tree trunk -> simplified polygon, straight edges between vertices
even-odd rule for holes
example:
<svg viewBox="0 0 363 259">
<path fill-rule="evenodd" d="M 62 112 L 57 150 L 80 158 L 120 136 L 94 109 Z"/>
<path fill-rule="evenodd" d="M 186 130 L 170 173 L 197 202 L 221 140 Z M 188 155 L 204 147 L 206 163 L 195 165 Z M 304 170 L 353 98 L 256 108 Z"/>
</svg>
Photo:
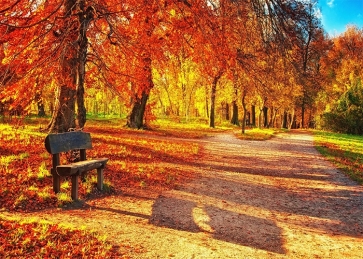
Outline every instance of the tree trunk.
<svg viewBox="0 0 363 259">
<path fill-rule="evenodd" d="M 295 113 L 295 109 L 293 109 L 293 113 L 289 116 L 291 116 L 290 126 L 289 124 L 289 129 L 293 129 L 296 128 Z"/>
<path fill-rule="evenodd" d="M 217 81 L 218 80 L 214 79 L 212 84 L 211 95 L 211 99 L 210 116 L 210 124 L 209 126 L 214 128 L 215 126 L 215 105 L 216 89 Z"/>
<path fill-rule="evenodd" d="M 236 99 L 234 102 L 233 100 L 232 107 L 232 116 L 231 123 L 234 125 L 239 126 L 238 115 L 238 107 Z"/>
<path fill-rule="evenodd" d="M 287 129 L 288 127 L 288 115 L 286 111 L 285 110 L 283 114 L 282 127 L 283 129 Z"/>
<path fill-rule="evenodd" d="M 268 128 L 268 107 L 264 106 L 262 111 L 263 113 L 263 126 L 264 128 Z"/>
<path fill-rule="evenodd" d="M 84 104 L 84 91 L 85 69 L 88 41 L 86 35 L 87 30 L 91 21 L 93 20 L 95 11 L 93 7 L 86 7 L 85 0 L 78 1 L 76 0 L 66 0 L 64 4 L 64 18 L 65 16 L 64 29 L 65 33 L 58 37 L 63 37 L 64 45 L 62 55 L 60 59 L 62 71 L 58 78 L 58 88 L 52 118 L 48 126 L 49 132 L 64 132 L 76 127 L 75 118 L 75 104 L 77 100 L 78 114 L 78 123 L 81 128 L 84 126 L 86 119 L 86 110 Z M 74 19 L 73 14 L 77 9 L 78 19 Z M 68 28 L 77 28 L 72 30 Z"/>
<path fill-rule="evenodd" d="M 52 119 L 48 127 L 49 132 L 59 133 L 66 132 L 71 128 L 76 128 L 75 121 L 75 101 L 76 93 L 75 89 L 73 89 L 65 85 L 62 86 L 58 87 L 56 97 Z"/>
<path fill-rule="evenodd" d="M 144 127 L 144 117 L 147 101 L 149 96 L 144 90 L 141 97 L 142 98 L 135 98 L 135 100 L 133 104 L 132 110 L 129 116 L 128 117 L 127 126 L 131 128 L 135 128 L 140 129 Z"/>
<path fill-rule="evenodd" d="M 225 105 L 225 120 L 229 121 L 230 117 L 229 109 L 230 109 L 229 105 L 227 102 Z"/>
<path fill-rule="evenodd" d="M 260 108 L 257 110 L 259 110 L 258 119 L 258 124 L 257 126 L 260 130 L 262 127 L 262 122 L 263 108 L 258 107 Z"/>
<path fill-rule="evenodd" d="M 255 128 L 256 124 L 256 116 L 255 105 L 251 105 L 251 118 L 252 116 L 251 121 L 252 126 L 254 126 Z"/>
<path fill-rule="evenodd" d="M 142 44 L 138 47 L 141 53 L 137 53 L 138 58 L 137 61 L 139 66 L 141 70 L 140 73 L 142 76 L 137 83 L 135 97 L 134 95 L 131 111 L 127 119 L 127 126 L 131 128 L 136 128 L 138 129 L 145 128 L 144 122 L 145 120 L 145 113 L 147 101 L 149 97 L 150 92 L 154 85 L 153 83 L 152 70 L 152 51 L 147 44 Z M 144 28 L 144 29 L 140 31 L 141 37 L 149 43 L 153 35 L 154 27 L 153 20 L 152 16 L 154 11 L 153 1 L 148 1 L 144 0 L 144 5 L 147 10 L 145 14 L 143 22 L 140 26 Z"/>
<path fill-rule="evenodd" d="M 247 93 L 246 90 L 243 90 L 242 97 L 242 103 L 243 111 L 242 126 L 242 134 L 245 134 L 246 120 L 247 111 L 246 107 L 245 98 Z"/>
<path fill-rule="evenodd" d="M 272 127 L 273 128 L 274 126 L 274 122 L 273 124 L 274 118 L 274 113 L 275 109 L 272 107 L 270 110 L 270 118 L 268 124 L 268 128 Z"/>
<path fill-rule="evenodd" d="M 216 76 L 215 76 L 212 83 L 211 94 L 211 100 L 210 117 L 210 127 L 215 127 L 215 106 L 216 90 L 218 81 L 222 75 L 222 72 L 221 72 Z"/>
<path fill-rule="evenodd" d="M 144 118 L 146 106 L 150 91 L 153 87 L 152 74 L 152 67 L 151 69 L 152 61 L 149 53 L 145 52 L 143 56 L 142 62 L 143 68 L 143 73 L 145 77 L 144 80 L 145 80 L 143 85 L 141 85 L 142 91 L 141 96 L 135 96 L 133 101 L 131 113 L 129 114 L 127 122 L 127 126 L 131 128 L 135 128 L 140 129 L 144 127 Z"/>
<path fill-rule="evenodd" d="M 183 106 L 184 116 L 187 121 L 187 100 L 186 95 L 187 97 L 186 91 L 186 87 L 184 83 L 181 83 L 182 95 L 182 100 Z M 183 73 L 184 75 L 184 70 Z"/>
<path fill-rule="evenodd" d="M 301 127 L 304 128 L 305 118 L 305 101 L 303 100 L 301 108 Z"/>
<path fill-rule="evenodd" d="M 38 117 L 45 117 L 46 114 L 45 113 L 44 104 L 42 99 L 41 94 L 42 93 L 38 92 L 35 95 L 35 101 L 37 105 L 38 111 Z"/>
<path fill-rule="evenodd" d="M 86 8 L 85 4 L 86 0 L 82 0 L 80 3 L 80 9 L 83 11 L 78 14 L 79 16 L 80 29 L 78 41 L 78 81 L 76 85 L 77 103 L 77 111 L 78 127 L 83 128 L 86 122 L 86 111 L 84 97 L 85 68 L 86 63 L 87 59 L 88 41 L 87 34 L 86 34 L 91 21 L 94 19 L 95 12 L 94 8 L 90 6 Z"/>
<path fill-rule="evenodd" d="M 78 71 L 77 64 L 78 48 L 76 43 L 79 35 L 79 30 L 73 30 L 73 31 L 59 37 L 64 37 L 64 42 L 63 53 L 60 59 L 61 73 L 57 78 L 58 84 L 55 103 L 51 121 L 48 126 L 49 131 L 59 133 L 68 131 L 71 128 L 75 128 L 75 112 L 76 90 L 76 85 L 78 81 Z M 78 24 L 76 20 L 72 19 L 72 13 L 78 6 L 75 0 L 66 0 L 64 4 L 65 10 L 65 22 L 64 20 L 65 31 L 69 31 L 69 26 L 77 28 Z"/>
<path fill-rule="evenodd" d="M 208 97 L 206 94 L 205 99 L 205 104 L 206 118 L 209 118 L 209 106 Z"/>
<path fill-rule="evenodd" d="M 239 126 L 238 115 L 238 107 L 237 103 L 238 95 L 238 74 L 236 70 L 232 70 L 233 72 L 233 80 L 234 92 L 234 96 L 232 104 L 232 115 L 231 124 L 238 126 Z"/>
</svg>

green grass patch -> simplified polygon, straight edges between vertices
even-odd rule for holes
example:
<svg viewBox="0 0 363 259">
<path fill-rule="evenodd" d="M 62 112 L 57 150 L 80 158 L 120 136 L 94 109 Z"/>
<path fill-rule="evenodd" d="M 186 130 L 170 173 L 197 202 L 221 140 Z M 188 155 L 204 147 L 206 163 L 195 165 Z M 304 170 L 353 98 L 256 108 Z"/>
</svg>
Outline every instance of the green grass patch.
<svg viewBox="0 0 363 259">
<path fill-rule="evenodd" d="M 358 183 L 363 184 L 363 136 L 359 136 L 320 131 L 314 131 L 314 140 L 317 150 L 331 161 L 340 169 L 352 179 L 358 182 Z"/>
</svg>

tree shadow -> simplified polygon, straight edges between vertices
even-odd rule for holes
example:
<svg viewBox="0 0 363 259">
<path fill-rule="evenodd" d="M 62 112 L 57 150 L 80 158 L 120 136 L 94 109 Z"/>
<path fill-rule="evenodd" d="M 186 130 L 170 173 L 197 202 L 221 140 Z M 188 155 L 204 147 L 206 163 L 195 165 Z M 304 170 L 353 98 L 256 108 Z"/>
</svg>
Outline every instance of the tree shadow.
<svg viewBox="0 0 363 259">
<path fill-rule="evenodd" d="M 226 201 L 226 203 L 231 204 L 237 208 L 249 207 L 296 216 L 308 216 L 301 221 L 285 219 L 291 224 L 314 229 L 318 229 L 328 234 L 337 235 L 342 235 L 363 238 L 363 223 L 362 219 L 363 197 L 363 192 L 343 188 L 341 189 L 327 190 L 307 186 L 292 190 L 284 186 L 273 186 L 268 184 L 262 183 L 251 182 L 247 180 L 243 182 L 231 179 L 226 179 L 216 176 L 199 178 L 198 184 L 192 183 L 190 187 L 186 187 L 182 191 L 204 197 L 213 201 Z"/>
<path fill-rule="evenodd" d="M 152 214 L 150 219 L 150 223 L 161 227 L 165 227 L 173 229 L 186 231 L 191 232 L 199 232 L 200 230 L 199 226 L 195 222 L 192 215 L 193 211 L 197 204 L 193 202 L 181 199 L 172 198 L 161 196 L 154 202 L 152 209 Z"/>
<path fill-rule="evenodd" d="M 210 219 L 209 224 L 212 228 L 214 230 L 213 235 L 214 238 L 228 242 L 263 250 L 280 254 L 284 254 L 287 252 L 284 248 L 284 242 L 282 238 L 282 231 L 274 222 L 270 220 L 247 215 L 234 212 L 222 209 L 212 206 L 206 206 L 205 210 Z"/>
<path fill-rule="evenodd" d="M 165 227 L 177 230 L 186 231 L 195 233 L 200 232 L 209 232 L 213 238 L 227 242 L 262 250 L 282 254 L 286 254 L 282 237 L 281 229 L 271 220 L 260 218 L 222 209 L 214 206 L 203 206 L 202 210 L 207 218 L 205 222 L 209 227 L 208 230 L 197 224 L 198 220 L 194 209 L 202 209 L 195 202 L 177 198 L 171 197 L 160 196 L 153 205 L 152 210 L 152 214 L 148 223 L 161 227 Z"/>
</svg>

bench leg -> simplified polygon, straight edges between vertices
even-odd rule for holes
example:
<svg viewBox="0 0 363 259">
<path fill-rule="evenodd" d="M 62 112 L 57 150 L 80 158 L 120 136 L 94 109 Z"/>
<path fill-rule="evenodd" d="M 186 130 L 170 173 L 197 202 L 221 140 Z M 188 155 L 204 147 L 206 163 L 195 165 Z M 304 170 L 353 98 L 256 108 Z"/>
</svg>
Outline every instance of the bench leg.
<svg viewBox="0 0 363 259">
<path fill-rule="evenodd" d="M 53 190 L 55 194 L 56 192 L 56 194 L 60 192 L 60 177 L 55 171 L 54 173 L 52 169 L 53 183 Z"/>
<path fill-rule="evenodd" d="M 79 188 L 78 179 L 78 175 L 72 175 L 71 182 L 72 180 L 71 192 L 71 196 L 73 200 L 78 200 L 78 192 Z"/>
<path fill-rule="evenodd" d="M 98 190 L 103 190 L 103 177 L 104 179 L 103 173 L 103 169 L 101 168 L 99 169 L 97 169 L 97 186 Z"/>
</svg>

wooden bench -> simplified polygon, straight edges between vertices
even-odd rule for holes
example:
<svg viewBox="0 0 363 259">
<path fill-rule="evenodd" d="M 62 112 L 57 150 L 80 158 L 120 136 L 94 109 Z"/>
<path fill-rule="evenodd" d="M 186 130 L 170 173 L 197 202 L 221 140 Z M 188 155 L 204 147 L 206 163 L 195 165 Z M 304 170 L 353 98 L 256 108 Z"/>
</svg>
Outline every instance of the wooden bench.
<svg viewBox="0 0 363 259">
<path fill-rule="evenodd" d="M 86 173 L 91 170 L 97 169 L 97 188 L 102 191 L 103 187 L 103 169 L 104 169 L 109 158 L 98 158 L 90 160 L 86 160 L 86 149 L 91 149 L 92 146 L 90 133 L 79 131 L 70 132 L 55 134 L 49 134 L 45 139 L 45 148 L 52 156 L 52 167 L 51 171 L 53 178 L 53 189 L 55 193 L 60 192 L 60 177 L 71 176 L 71 181 L 72 185 L 71 196 L 73 200 L 78 200 L 78 195 L 79 183 L 78 185 L 79 176 L 82 176 Z M 66 152 L 72 151 L 73 150 L 79 150 L 79 160 L 81 161 L 60 165 L 60 154 Z"/>
</svg>

